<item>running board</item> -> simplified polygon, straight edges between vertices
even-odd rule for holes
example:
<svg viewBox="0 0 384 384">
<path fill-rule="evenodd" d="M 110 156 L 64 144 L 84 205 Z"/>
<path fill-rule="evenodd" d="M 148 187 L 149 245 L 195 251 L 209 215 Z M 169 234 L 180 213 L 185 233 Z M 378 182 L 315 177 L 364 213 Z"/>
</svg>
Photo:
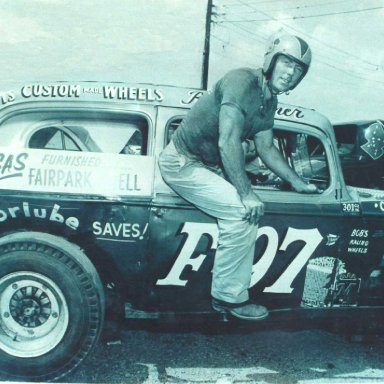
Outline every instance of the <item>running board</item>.
<svg viewBox="0 0 384 384">
<path fill-rule="evenodd" d="M 173 312 L 169 311 L 165 312 L 159 311 L 145 311 L 134 308 L 131 303 L 124 303 L 125 315 L 125 319 L 175 319 L 177 318 L 191 319 L 192 317 L 209 318 L 215 317 L 218 320 L 222 320 L 223 315 L 212 310 L 192 312 Z"/>
<path fill-rule="evenodd" d="M 348 307 L 326 308 L 303 308 L 271 309 L 269 320 L 282 318 L 284 321 L 298 319 L 296 318 L 315 319 L 321 319 L 346 316 L 350 318 L 352 316 L 362 315 L 367 319 L 378 316 L 384 316 L 384 306 L 362 306 L 358 307 Z M 125 315 L 125 319 L 190 319 L 196 317 L 202 319 L 214 319 L 222 321 L 228 321 L 227 317 L 223 318 L 222 314 L 219 313 L 212 310 L 193 312 L 176 312 L 168 311 L 164 312 L 160 311 L 146 311 L 134 308 L 130 303 L 124 303 Z"/>
<path fill-rule="evenodd" d="M 157 319 L 161 317 L 161 313 L 159 312 L 149 312 L 136 309 L 131 306 L 133 305 L 129 303 L 125 303 L 125 318 L 128 319 Z"/>
</svg>

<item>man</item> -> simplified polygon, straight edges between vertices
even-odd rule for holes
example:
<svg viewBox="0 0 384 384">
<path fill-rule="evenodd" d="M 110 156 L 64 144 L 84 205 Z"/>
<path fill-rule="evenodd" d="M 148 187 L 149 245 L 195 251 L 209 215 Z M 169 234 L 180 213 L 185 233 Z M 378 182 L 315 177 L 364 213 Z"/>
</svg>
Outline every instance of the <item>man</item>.
<svg viewBox="0 0 384 384">
<path fill-rule="evenodd" d="M 249 180 L 246 176 L 244 154 L 242 143 L 247 139 L 253 139 L 258 155 L 271 170 L 284 180 L 290 183 L 297 192 L 310 193 L 316 192 L 316 186 L 304 182 L 293 170 L 284 159 L 279 151 L 273 144 L 273 134 L 272 130 L 277 103 L 277 95 L 295 88 L 308 71 L 311 59 L 311 51 L 307 44 L 297 36 L 285 35 L 273 39 L 266 52 L 263 68 L 257 69 L 244 68 L 231 71 L 218 81 L 213 90 L 203 95 L 191 109 L 174 134 L 172 140 L 160 155 L 159 164 L 163 178 L 178 194 L 201 210 L 217 219 L 219 231 L 218 247 L 215 256 L 211 293 L 213 309 L 222 313 L 229 313 L 238 318 L 250 320 L 261 320 L 269 314 L 265 307 L 249 302 L 248 291 L 250 283 L 258 223 L 264 212 L 264 205 L 252 188 Z"/>
</svg>

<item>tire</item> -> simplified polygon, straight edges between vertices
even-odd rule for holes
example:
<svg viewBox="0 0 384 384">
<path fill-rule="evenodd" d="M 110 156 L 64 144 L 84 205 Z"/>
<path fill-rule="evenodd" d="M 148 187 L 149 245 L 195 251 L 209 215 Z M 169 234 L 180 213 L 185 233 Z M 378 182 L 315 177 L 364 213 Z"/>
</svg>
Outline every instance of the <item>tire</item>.
<svg viewBox="0 0 384 384">
<path fill-rule="evenodd" d="M 104 318 L 104 295 L 101 282 L 93 265 L 78 246 L 56 236 L 35 232 L 19 232 L 0 238 L 0 371 L 6 376 L 0 380 L 10 378 L 22 381 L 54 381 L 63 377 L 79 365 L 92 350 L 98 339 L 102 329 Z"/>
</svg>

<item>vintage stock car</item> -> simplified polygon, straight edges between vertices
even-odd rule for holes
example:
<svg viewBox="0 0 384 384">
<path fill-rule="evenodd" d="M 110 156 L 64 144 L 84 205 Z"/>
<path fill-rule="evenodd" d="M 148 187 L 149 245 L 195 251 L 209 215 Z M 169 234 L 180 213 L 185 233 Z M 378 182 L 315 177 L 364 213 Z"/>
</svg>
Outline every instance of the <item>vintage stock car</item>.
<svg viewBox="0 0 384 384">
<path fill-rule="evenodd" d="M 61 83 L 23 84 L 0 94 L 0 367 L 3 378 L 44 381 L 60 379 L 80 364 L 93 348 L 99 337 L 110 295 L 115 294 L 126 318 L 155 318 L 198 315 L 216 322 L 220 318 L 210 307 L 211 270 L 217 242 L 217 229 L 214 219 L 202 213 L 175 194 L 162 180 L 156 160 L 189 108 L 202 95 L 202 90 L 146 84 Z M 266 211 L 259 228 L 250 294 L 270 309 L 271 314 L 294 312 L 303 316 L 330 315 L 339 311 L 352 315 L 361 310 L 382 313 L 384 306 L 384 191 L 345 185 L 333 127 L 327 119 L 313 110 L 283 104 L 279 106 L 275 116 L 274 141 L 292 167 L 305 179 L 317 185 L 322 193 L 302 195 L 293 191 L 266 168 L 256 155 L 246 164 L 255 189 L 265 203 Z M 378 124 L 377 135 L 367 138 L 366 153 L 383 157 L 383 127 Z"/>
<path fill-rule="evenodd" d="M 334 124 L 334 128 L 338 150 L 346 183 L 353 186 L 384 190 L 384 120 L 371 120 L 369 121 L 357 121 Z M 377 140 L 377 146 L 371 144 Z"/>
</svg>

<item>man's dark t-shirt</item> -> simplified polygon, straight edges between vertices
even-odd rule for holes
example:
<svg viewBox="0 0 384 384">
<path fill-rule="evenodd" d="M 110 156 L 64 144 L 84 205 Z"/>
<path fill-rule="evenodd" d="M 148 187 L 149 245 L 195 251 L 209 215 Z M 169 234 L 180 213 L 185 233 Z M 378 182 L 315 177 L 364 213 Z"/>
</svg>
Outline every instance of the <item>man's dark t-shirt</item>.
<svg viewBox="0 0 384 384">
<path fill-rule="evenodd" d="M 244 129 L 241 140 L 252 139 L 256 132 L 273 128 L 274 116 L 277 106 L 277 100 L 276 95 L 265 102 L 262 87 L 263 77 L 261 69 L 254 70 L 249 68 L 242 68 L 230 71 L 221 79 L 217 82 L 213 89 L 202 96 L 190 110 L 174 134 L 172 139 L 178 151 L 187 155 L 191 155 L 210 165 L 221 165 L 220 155 L 218 146 L 219 130 L 219 115 L 221 104 L 231 105 L 239 109 L 244 114 Z"/>
</svg>

